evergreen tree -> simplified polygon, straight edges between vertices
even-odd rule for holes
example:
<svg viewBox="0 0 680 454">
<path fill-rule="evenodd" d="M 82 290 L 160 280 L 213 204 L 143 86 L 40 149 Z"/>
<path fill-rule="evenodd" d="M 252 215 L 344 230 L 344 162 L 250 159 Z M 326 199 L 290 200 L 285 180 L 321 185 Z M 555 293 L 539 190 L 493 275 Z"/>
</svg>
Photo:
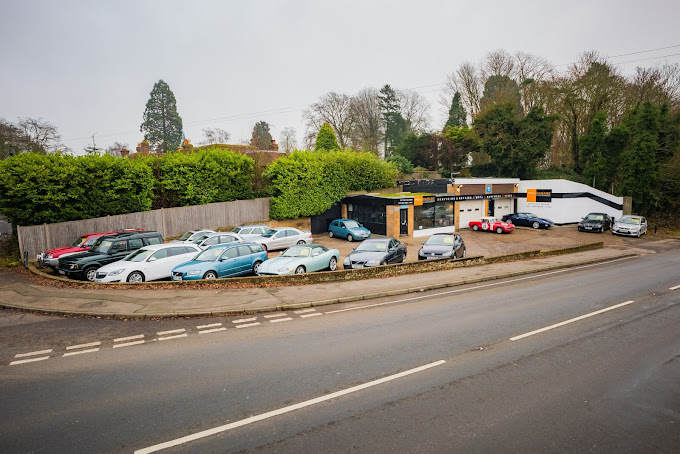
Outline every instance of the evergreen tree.
<svg viewBox="0 0 680 454">
<path fill-rule="evenodd" d="M 317 135 L 315 145 L 315 150 L 338 150 L 339 148 L 334 131 L 328 122 L 325 122 L 321 127 Z"/>
<path fill-rule="evenodd" d="M 175 97 L 168 84 L 160 79 L 154 86 L 150 94 L 143 117 L 143 122 L 139 130 L 144 133 L 144 139 L 157 150 L 161 152 L 174 151 L 180 146 L 182 138 L 182 131 L 183 127 L 181 117 L 178 115 Z"/>
<path fill-rule="evenodd" d="M 268 123 L 264 121 L 260 121 L 254 125 L 251 140 L 251 145 L 257 147 L 258 150 L 269 150 L 271 146 L 272 140 L 272 136 L 270 132 Z"/>
<path fill-rule="evenodd" d="M 384 127 L 385 157 L 389 157 L 399 144 L 404 135 L 409 131 L 409 127 L 408 123 L 403 117 L 400 112 L 400 106 L 398 97 L 396 92 L 388 83 L 380 89 L 378 98 L 380 110 L 383 117 Z"/>
<path fill-rule="evenodd" d="M 459 92 L 456 92 L 453 97 L 449 113 L 448 119 L 445 125 L 445 130 L 447 126 L 448 127 L 467 127 L 467 114 L 464 107 L 461 102 L 461 96 Z"/>
</svg>

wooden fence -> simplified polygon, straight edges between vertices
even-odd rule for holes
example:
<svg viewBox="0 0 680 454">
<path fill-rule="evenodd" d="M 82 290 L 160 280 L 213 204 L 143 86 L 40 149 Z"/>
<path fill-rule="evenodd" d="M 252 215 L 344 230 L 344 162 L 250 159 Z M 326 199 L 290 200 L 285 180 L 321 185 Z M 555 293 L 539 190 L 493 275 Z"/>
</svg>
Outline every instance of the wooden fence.
<svg viewBox="0 0 680 454">
<path fill-rule="evenodd" d="M 188 230 L 204 228 L 214 229 L 269 220 L 269 197 L 259 199 L 214 203 L 203 205 L 163 209 L 75 221 L 29 226 L 18 226 L 18 239 L 21 254 L 28 252 L 29 260 L 35 260 L 38 253 L 57 247 L 71 244 L 81 234 L 109 231 L 126 228 L 142 228 L 152 231 L 157 231 L 165 238 L 177 237 Z"/>
</svg>

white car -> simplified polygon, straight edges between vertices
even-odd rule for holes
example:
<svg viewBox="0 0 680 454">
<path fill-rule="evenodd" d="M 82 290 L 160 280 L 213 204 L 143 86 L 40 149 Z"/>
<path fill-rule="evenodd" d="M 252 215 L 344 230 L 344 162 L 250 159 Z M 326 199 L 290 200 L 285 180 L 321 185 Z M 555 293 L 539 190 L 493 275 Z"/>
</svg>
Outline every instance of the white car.
<svg viewBox="0 0 680 454">
<path fill-rule="evenodd" d="M 95 282 L 143 282 L 171 277 L 172 269 L 183 263 L 188 262 L 202 250 L 195 244 L 171 243 L 166 243 L 146 246 L 131 253 L 121 260 L 109 264 L 99 268 L 95 275 Z"/>
<path fill-rule="evenodd" d="M 208 229 L 200 229 L 196 230 L 191 230 L 186 232 L 182 235 L 176 240 L 170 241 L 173 242 L 194 243 L 203 239 L 207 237 L 207 235 L 211 233 L 216 233 L 212 230 Z"/>
<path fill-rule="evenodd" d="M 630 215 L 626 215 L 615 221 L 611 229 L 611 234 L 616 235 L 635 236 L 639 238 L 642 235 L 646 234 L 647 230 L 647 220 L 642 216 Z"/>
<path fill-rule="evenodd" d="M 232 233 L 236 233 L 242 237 L 246 241 L 251 241 L 252 238 L 258 237 L 272 229 L 268 226 L 264 225 L 245 225 L 243 226 L 238 226 L 231 230 Z"/>
<path fill-rule="evenodd" d="M 267 251 L 285 249 L 296 244 L 307 244 L 312 243 L 312 234 L 308 231 L 303 231 L 290 227 L 279 227 L 270 230 L 264 234 L 250 239 L 251 242 L 260 243 Z"/>
<path fill-rule="evenodd" d="M 229 232 L 217 232 L 213 233 L 210 233 L 204 238 L 194 243 L 202 249 L 206 249 L 212 246 L 219 244 L 232 243 L 232 242 L 239 243 L 243 243 L 244 239 L 239 235 L 235 233 Z"/>
</svg>

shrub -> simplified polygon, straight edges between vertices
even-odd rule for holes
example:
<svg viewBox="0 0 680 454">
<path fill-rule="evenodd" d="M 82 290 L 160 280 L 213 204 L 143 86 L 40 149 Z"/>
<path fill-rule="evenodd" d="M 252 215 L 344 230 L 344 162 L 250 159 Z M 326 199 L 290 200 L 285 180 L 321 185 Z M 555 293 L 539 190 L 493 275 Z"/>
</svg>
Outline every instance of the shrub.
<svg viewBox="0 0 680 454">
<path fill-rule="evenodd" d="M 413 164 L 405 157 L 397 154 L 392 154 L 386 161 L 394 164 L 399 172 L 400 173 L 405 175 L 412 174 L 414 170 Z"/>
</svg>

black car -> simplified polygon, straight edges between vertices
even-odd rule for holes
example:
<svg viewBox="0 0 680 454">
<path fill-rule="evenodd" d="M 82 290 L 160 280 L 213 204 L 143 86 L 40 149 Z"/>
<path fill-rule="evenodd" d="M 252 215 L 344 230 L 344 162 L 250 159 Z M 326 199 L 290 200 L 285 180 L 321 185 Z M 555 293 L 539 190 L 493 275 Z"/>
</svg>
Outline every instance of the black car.
<svg viewBox="0 0 680 454">
<path fill-rule="evenodd" d="M 343 265 L 345 269 L 352 269 L 383 265 L 391 263 L 406 262 L 407 249 L 404 244 L 393 238 L 381 238 L 379 239 L 366 239 L 355 248 L 353 252 L 347 255 L 344 260 Z"/>
<path fill-rule="evenodd" d="M 426 242 L 422 243 L 423 247 L 418 251 L 418 260 L 436 259 L 443 258 L 462 258 L 466 256 L 466 247 L 462 238 L 459 234 L 451 233 L 435 233 Z"/>
<path fill-rule="evenodd" d="M 609 215 L 605 213 L 590 213 L 583 218 L 578 224 L 578 231 L 597 232 L 603 233 L 606 230 L 610 229 L 612 225 L 613 221 Z"/>
<path fill-rule="evenodd" d="M 552 228 L 554 225 L 553 221 L 548 219 L 539 217 L 532 213 L 524 212 L 519 212 L 502 216 L 502 221 L 506 222 L 511 223 L 517 226 L 522 226 L 531 227 L 535 229 L 543 228 L 548 229 Z"/>
<path fill-rule="evenodd" d="M 89 251 L 71 255 L 59 259 L 57 271 L 61 274 L 73 279 L 83 279 L 91 281 L 95 281 L 96 270 L 102 266 L 122 259 L 132 252 L 144 246 L 163 243 L 163 238 L 158 232 L 149 231 L 136 233 L 122 233 L 114 235 L 103 236 L 98 239 Z"/>
</svg>

